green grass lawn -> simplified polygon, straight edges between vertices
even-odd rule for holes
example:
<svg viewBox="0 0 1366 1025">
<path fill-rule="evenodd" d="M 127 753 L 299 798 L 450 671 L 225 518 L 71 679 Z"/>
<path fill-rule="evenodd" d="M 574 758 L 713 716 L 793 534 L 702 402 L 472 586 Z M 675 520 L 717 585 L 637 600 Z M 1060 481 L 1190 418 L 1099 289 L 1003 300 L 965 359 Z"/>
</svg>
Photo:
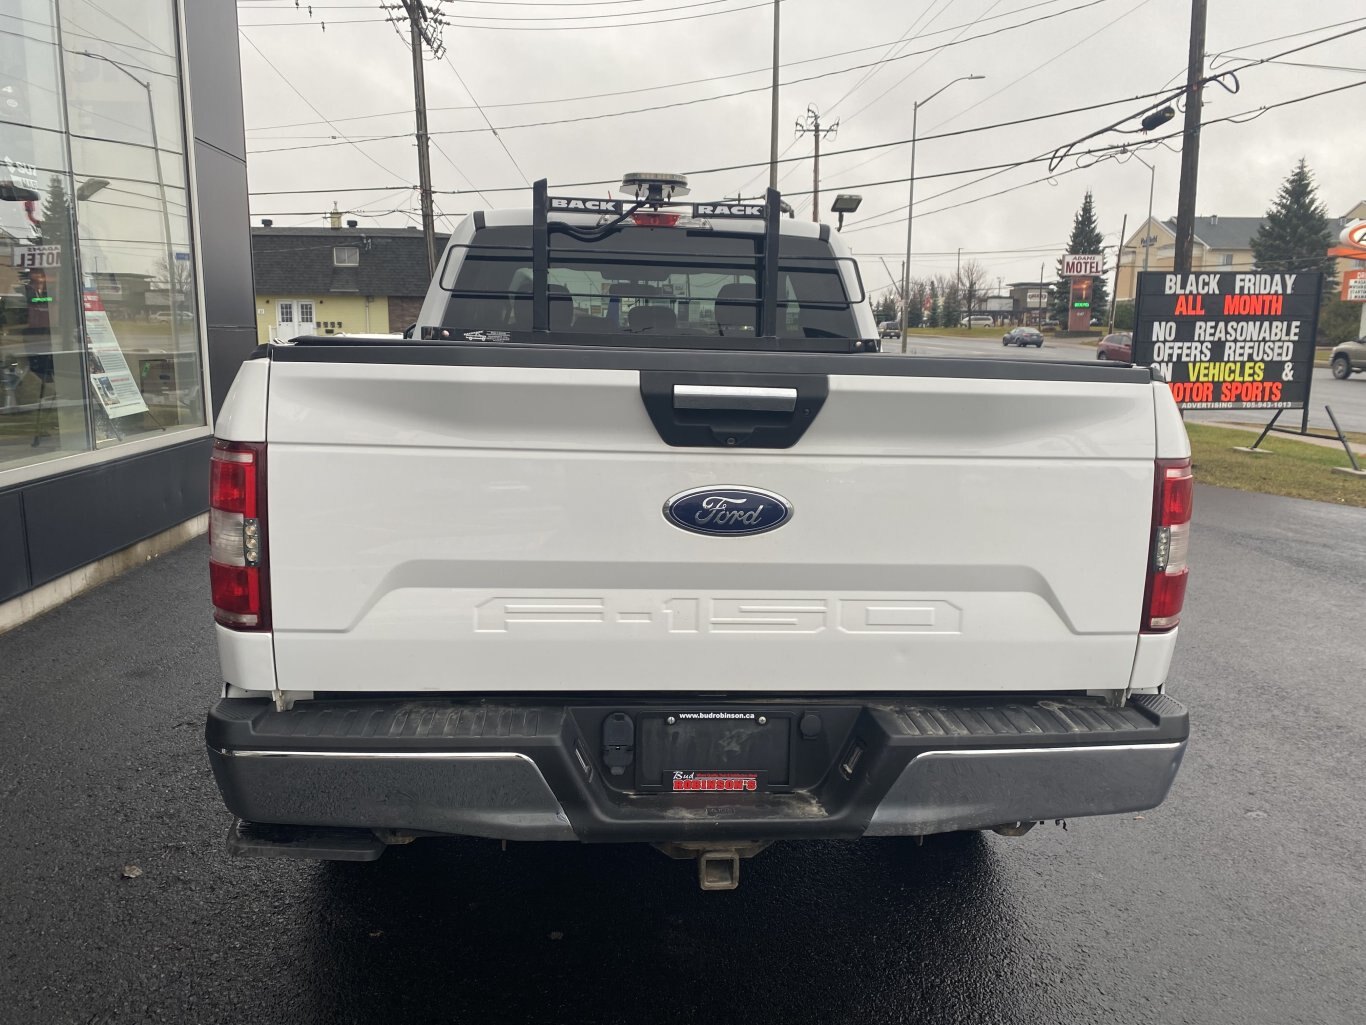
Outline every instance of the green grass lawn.
<svg viewBox="0 0 1366 1025">
<path fill-rule="evenodd" d="M 1188 423 L 1195 479 L 1199 482 L 1229 488 L 1362 507 L 1366 507 L 1366 480 L 1333 473 L 1330 468 L 1351 466 L 1341 447 L 1331 448 L 1270 434 L 1260 447 L 1272 454 L 1258 455 L 1234 451 L 1235 446 L 1249 447 L 1257 438 L 1257 432 Z"/>
</svg>

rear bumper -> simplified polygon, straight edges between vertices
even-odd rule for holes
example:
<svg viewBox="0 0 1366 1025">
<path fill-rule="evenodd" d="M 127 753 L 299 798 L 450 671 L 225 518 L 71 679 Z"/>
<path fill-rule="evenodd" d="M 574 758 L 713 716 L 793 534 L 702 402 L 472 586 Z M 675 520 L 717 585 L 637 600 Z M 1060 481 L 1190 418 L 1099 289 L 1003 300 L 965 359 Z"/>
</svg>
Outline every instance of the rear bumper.
<svg viewBox="0 0 1366 1025">
<path fill-rule="evenodd" d="M 927 834 L 1020 822 L 1139 811 L 1162 802 L 1180 765 L 1189 732 L 1186 710 L 1164 694 L 1136 696 L 1124 709 L 1108 709 L 1097 698 L 1012 696 L 988 698 L 878 698 L 863 704 L 793 701 L 674 703 L 668 709 L 735 710 L 793 723 L 790 768 L 763 793 L 667 793 L 637 786 L 629 774 L 612 776 L 603 747 L 602 721 L 613 711 L 640 718 L 659 713 L 663 705 L 587 703 L 571 705 L 421 699 L 312 701 L 278 713 L 263 699 L 222 699 L 210 713 L 206 733 L 210 761 L 228 809 L 249 822 L 372 828 L 517 840 L 697 842 Z M 794 727 L 806 715 L 816 715 L 821 729 L 809 738 Z"/>
</svg>

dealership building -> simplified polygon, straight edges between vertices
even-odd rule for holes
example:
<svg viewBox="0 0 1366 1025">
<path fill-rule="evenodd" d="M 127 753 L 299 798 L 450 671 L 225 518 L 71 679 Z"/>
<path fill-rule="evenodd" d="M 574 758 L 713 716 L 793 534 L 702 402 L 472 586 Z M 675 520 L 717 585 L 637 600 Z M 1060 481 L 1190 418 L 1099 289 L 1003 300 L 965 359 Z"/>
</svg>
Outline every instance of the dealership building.
<svg viewBox="0 0 1366 1025">
<path fill-rule="evenodd" d="M 6 0 L 0 7 L 0 630 L 204 528 L 211 424 L 239 364 L 256 344 L 236 7 L 225 0 Z"/>
</svg>

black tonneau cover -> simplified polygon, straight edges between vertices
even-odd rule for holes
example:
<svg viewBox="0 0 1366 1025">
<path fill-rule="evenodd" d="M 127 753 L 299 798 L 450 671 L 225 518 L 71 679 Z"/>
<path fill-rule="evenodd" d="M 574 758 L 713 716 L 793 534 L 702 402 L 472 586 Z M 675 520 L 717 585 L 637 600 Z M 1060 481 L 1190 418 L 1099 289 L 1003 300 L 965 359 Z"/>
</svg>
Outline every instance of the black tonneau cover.
<svg viewBox="0 0 1366 1025">
<path fill-rule="evenodd" d="M 1059 361 L 955 358 L 866 353 L 861 356 L 816 352 L 627 348 L 618 341 L 598 347 L 584 341 L 589 336 L 575 335 L 573 344 L 531 344 L 401 340 L 391 344 L 341 336 L 303 336 L 286 345 L 259 346 L 252 358 L 268 358 L 279 362 L 520 367 L 754 374 L 805 374 L 1120 383 L 1147 385 L 1155 379 L 1152 368 L 1097 361 Z"/>
</svg>

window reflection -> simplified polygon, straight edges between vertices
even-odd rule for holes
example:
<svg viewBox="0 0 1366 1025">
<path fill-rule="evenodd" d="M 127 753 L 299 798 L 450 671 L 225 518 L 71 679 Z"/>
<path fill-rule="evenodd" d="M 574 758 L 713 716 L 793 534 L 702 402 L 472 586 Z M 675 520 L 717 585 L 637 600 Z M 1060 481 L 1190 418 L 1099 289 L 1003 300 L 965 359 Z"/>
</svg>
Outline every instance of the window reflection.
<svg viewBox="0 0 1366 1025">
<path fill-rule="evenodd" d="M 61 62 L 58 58 L 57 12 L 53 0 L 5 0 L 0 17 L 0 470 L 72 452 L 105 447 L 205 423 L 200 341 L 174 8 L 170 0 L 62 0 L 60 15 Z"/>
</svg>

